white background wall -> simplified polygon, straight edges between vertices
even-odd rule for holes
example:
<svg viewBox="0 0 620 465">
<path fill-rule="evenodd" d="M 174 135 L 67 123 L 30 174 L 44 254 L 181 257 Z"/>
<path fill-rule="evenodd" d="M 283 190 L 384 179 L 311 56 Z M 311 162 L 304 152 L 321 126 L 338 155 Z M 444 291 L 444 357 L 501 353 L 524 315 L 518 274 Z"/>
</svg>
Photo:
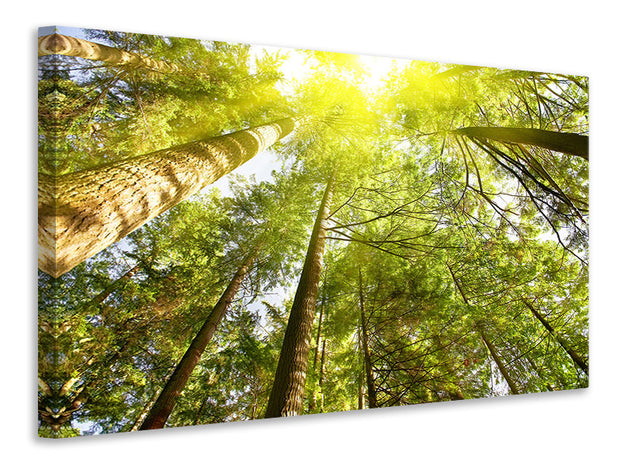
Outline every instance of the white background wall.
<svg viewBox="0 0 620 465">
<path fill-rule="evenodd" d="M 617 203 L 620 154 L 616 143 L 620 120 L 617 16 L 611 2 L 541 1 L 427 1 L 422 6 L 411 0 L 339 1 L 170 1 L 132 2 L 128 0 L 36 2 L 20 1 L 3 5 L 2 113 L 2 198 L 2 296 L 0 307 L 2 336 L 0 444 L 4 463 L 57 462 L 72 463 L 179 463 L 184 460 L 273 463 L 293 462 L 301 456 L 301 463 L 465 463 L 610 463 L 618 459 L 618 361 L 616 337 L 619 329 Z M 36 439 L 36 124 L 36 27 L 53 24 L 328 50 L 457 63 L 561 72 L 591 76 L 592 277 L 591 282 L 591 386 L 589 390 L 437 405 L 416 406 L 361 413 L 357 412 L 292 419 L 262 421 L 59 441 Z"/>
</svg>

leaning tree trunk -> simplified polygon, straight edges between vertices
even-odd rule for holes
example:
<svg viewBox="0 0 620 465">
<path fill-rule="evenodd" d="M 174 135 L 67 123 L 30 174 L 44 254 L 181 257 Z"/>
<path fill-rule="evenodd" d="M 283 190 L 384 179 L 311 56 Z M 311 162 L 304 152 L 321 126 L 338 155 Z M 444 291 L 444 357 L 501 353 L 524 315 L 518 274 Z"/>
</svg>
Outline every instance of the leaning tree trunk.
<svg viewBox="0 0 620 465">
<path fill-rule="evenodd" d="M 319 386 L 320 399 L 319 412 L 323 413 L 324 409 L 324 405 L 325 395 L 323 389 L 324 382 L 325 378 L 326 354 L 326 338 L 323 338 L 322 345 L 319 371 L 318 388 Z"/>
<path fill-rule="evenodd" d="M 273 123 L 217 137 L 189 143 L 134 157 L 94 169 L 55 177 L 39 174 L 39 269 L 54 277 L 58 277 L 152 219 L 241 165 L 294 130 L 299 119 L 288 118 Z"/>
<path fill-rule="evenodd" d="M 164 61 L 156 60 L 149 57 L 81 39 L 56 33 L 49 35 L 38 37 L 38 56 L 55 55 L 59 55 L 72 56 L 95 61 L 101 61 L 114 66 L 122 66 L 138 68 L 144 68 L 161 73 L 169 73 L 180 72 L 181 68 L 174 64 L 168 63 Z"/>
<path fill-rule="evenodd" d="M 157 392 L 143 408 L 135 421 L 131 427 L 130 431 L 138 431 L 141 425 L 144 421 L 149 412 L 153 406 L 158 397 Z"/>
<path fill-rule="evenodd" d="M 322 334 L 322 329 L 324 317 L 325 301 L 325 285 L 323 288 L 323 295 L 319 313 L 319 318 L 316 338 L 315 343 L 314 358 L 313 360 L 312 371 L 316 373 L 319 364 L 320 356 L 320 351 L 321 341 L 323 337 Z M 320 390 L 317 381 L 317 386 L 313 391 L 308 408 L 308 412 L 313 413 L 316 407 L 316 404 Z"/>
<path fill-rule="evenodd" d="M 116 290 L 128 282 L 142 267 L 138 264 L 137 264 L 129 270 L 120 277 L 111 283 L 88 303 L 89 307 L 90 306 L 96 307 L 100 305 Z"/>
<path fill-rule="evenodd" d="M 334 185 L 333 174 L 328 182 L 317 214 L 300 279 L 290 313 L 273 385 L 270 395 L 265 418 L 298 415 L 302 411 L 311 335 L 320 277 L 322 266 L 322 259 L 325 243 L 326 223 L 329 215 Z"/>
<path fill-rule="evenodd" d="M 486 334 L 484 330 L 478 325 L 478 330 L 494 361 L 498 367 L 502 375 L 508 384 L 512 394 L 519 394 L 519 390 L 516 384 L 512 379 L 498 352 L 493 343 L 489 339 Z"/>
<path fill-rule="evenodd" d="M 250 252 L 246 257 L 205 322 L 191 343 L 181 360 L 168 380 L 162 391 L 139 429 L 143 430 L 163 428 L 165 423 L 172 411 L 176 402 L 211 338 L 220 322 L 230 307 L 237 292 L 250 267 L 257 257 L 260 246 Z"/>
<path fill-rule="evenodd" d="M 467 127 L 455 130 L 454 133 L 472 138 L 482 138 L 501 142 L 531 145 L 578 156 L 587 161 L 589 158 L 588 136 L 572 133 L 565 133 L 538 129 L 526 128 L 490 127 Z"/>
<path fill-rule="evenodd" d="M 587 362 L 578 354 L 574 350 L 570 348 L 568 344 L 561 335 L 557 333 L 547 320 L 527 301 L 523 300 L 524 303 L 532 313 L 552 336 L 554 336 L 558 343 L 571 358 L 576 365 L 580 368 L 588 375 L 589 368 Z"/>
<path fill-rule="evenodd" d="M 372 369 L 370 349 L 369 349 L 367 328 L 368 324 L 365 312 L 362 279 L 362 272 L 360 267 L 359 272 L 359 304 L 361 321 L 362 351 L 363 349 L 365 371 L 367 388 L 368 404 L 369 408 L 377 408 L 377 396 Z"/>
<path fill-rule="evenodd" d="M 492 357 L 499 369 L 502 375 L 508 384 L 510 389 L 513 394 L 519 394 L 518 388 L 509 373 L 491 340 L 490 341 L 481 325 L 476 322 L 476 328 L 489 351 Z M 469 308 L 470 304 L 465 294 L 450 265 L 446 261 L 446 265 L 449 271 L 457 289 L 466 304 Z"/>
</svg>

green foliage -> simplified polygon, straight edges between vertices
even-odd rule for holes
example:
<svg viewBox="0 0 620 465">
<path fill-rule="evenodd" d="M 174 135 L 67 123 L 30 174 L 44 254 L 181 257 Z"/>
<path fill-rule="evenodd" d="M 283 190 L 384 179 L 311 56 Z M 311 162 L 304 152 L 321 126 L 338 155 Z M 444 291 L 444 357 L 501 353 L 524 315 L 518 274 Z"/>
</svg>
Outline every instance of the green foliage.
<svg viewBox="0 0 620 465">
<path fill-rule="evenodd" d="M 60 174 L 98 166 L 111 161 L 291 115 L 299 117 L 300 126 L 290 139 L 276 146 L 280 163 L 266 181 L 232 174 L 230 195 L 207 190 L 180 204 L 56 280 L 39 273 L 39 319 L 40 435 L 57 437 L 135 430 L 247 254 L 259 248 L 258 256 L 175 406 L 167 427 L 254 419 L 264 416 L 295 291 L 316 214 L 327 180 L 334 176 L 334 198 L 325 231 L 327 241 L 312 333 L 303 414 L 368 408 L 370 384 L 374 384 L 378 407 L 508 395 L 508 378 L 520 393 L 579 388 L 588 386 L 588 164 L 584 159 L 535 146 L 469 138 L 454 132 L 457 128 L 483 126 L 530 128 L 588 134 L 587 79 L 573 76 L 416 62 L 391 70 L 382 89 L 369 89 L 363 83 L 368 74 L 358 57 L 324 52 L 305 52 L 305 79 L 296 81 L 283 74 L 286 56 L 259 52 L 245 45 L 90 30 L 89 39 L 178 65 L 181 71 L 167 77 L 146 69 L 102 66 L 70 57 L 54 63 L 44 56 L 40 82 L 40 172 Z"/>
<path fill-rule="evenodd" d="M 163 74 L 135 66 L 115 67 L 103 66 L 80 58 L 61 56 L 42 57 L 40 61 L 39 100 L 39 123 L 41 147 L 40 171 L 62 174 L 95 167 L 117 160 L 207 137 L 244 126 L 257 125 L 282 117 L 282 97 L 276 87 L 280 77 L 276 69 L 282 59 L 266 55 L 252 56 L 248 45 L 103 31 L 85 30 L 87 38 L 103 44 L 178 65 L 182 71 L 172 74 Z"/>
</svg>

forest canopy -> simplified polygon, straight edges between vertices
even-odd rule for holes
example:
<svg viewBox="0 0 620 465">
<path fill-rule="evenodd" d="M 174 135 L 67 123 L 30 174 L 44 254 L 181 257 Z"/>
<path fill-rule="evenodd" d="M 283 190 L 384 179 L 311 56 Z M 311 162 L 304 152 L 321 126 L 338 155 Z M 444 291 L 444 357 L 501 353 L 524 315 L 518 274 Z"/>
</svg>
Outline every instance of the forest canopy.
<svg viewBox="0 0 620 465">
<path fill-rule="evenodd" d="M 580 76 L 361 56 L 320 51 L 282 49 L 212 41 L 84 29 L 41 28 L 39 40 L 39 309 L 39 436 L 65 437 L 564 390 L 588 387 L 588 225 L 589 221 L 588 78 Z"/>
</svg>

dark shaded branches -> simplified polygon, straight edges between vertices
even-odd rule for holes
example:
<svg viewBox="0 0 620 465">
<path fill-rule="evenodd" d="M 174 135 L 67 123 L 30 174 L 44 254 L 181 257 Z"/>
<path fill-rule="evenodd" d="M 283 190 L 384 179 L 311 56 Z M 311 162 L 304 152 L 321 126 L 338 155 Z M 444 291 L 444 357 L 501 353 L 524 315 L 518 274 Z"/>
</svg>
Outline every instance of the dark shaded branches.
<svg viewBox="0 0 620 465">
<path fill-rule="evenodd" d="M 513 144 L 519 144 L 532 145 L 555 151 L 578 156 L 587 161 L 589 158 L 588 143 L 588 136 L 578 134 L 557 132 L 538 129 L 528 128 L 486 127 L 468 127 L 455 130 L 454 133 L 472 138 L 479 138 Z"/>
</svg>

